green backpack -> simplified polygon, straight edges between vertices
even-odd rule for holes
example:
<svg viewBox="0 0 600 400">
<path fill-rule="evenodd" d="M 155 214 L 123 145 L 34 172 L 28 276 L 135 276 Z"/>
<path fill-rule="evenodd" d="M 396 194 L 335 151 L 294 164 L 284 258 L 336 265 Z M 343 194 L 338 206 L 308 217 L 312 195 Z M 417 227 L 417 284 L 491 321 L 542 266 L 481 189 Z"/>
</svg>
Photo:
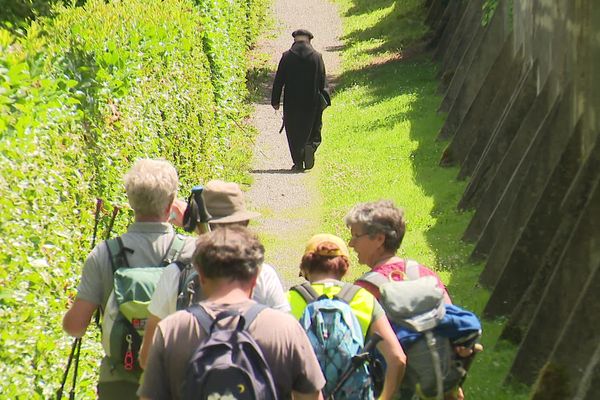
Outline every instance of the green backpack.
<svg viewBox="0 0 600 400">
<path fill-rule="evenodd" d="M 106 354 L 110 359 L 113 367 L 121 366 L 127 372 L 142 372 L 139 363 L 139 352 L 147 319 L 149 315 L 148 306 L 164 268 L 178 258 L 185 242 L 183 237 L 176 233 L 165 255 L 159 265 L 131 267 L 127 261 L 126 252 L 131 250 L 125 248 L 120 237 L 112 239 L 106 241 L 110 257 L 113 274 L 113 289 L 107 302 L 102 325 L 102 344 Z"/>
</svg>

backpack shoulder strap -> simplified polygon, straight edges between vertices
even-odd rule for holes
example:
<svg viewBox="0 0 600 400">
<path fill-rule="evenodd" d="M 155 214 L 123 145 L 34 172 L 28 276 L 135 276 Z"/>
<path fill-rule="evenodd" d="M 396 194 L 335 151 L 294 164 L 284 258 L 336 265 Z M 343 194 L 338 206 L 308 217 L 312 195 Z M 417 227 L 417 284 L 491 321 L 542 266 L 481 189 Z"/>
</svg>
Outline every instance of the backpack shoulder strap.
<svg viewBox="0 0 600 400">
<path fill-rule="evenodd" d="M 184 287 L 186 284 L 190 275 L 194 272 L 194 267 L 190 264 L 186 264 L 180 261 L 176 261 L 171 264 L 175 264 L 178 268 L 180 273 L 179 278 L 178 293 L 181 293 L 184 289 Z"/>
<path fill-rule="evenodd" d="M 290 289 L 297 292 L 302 297 L 304 301 L 308 304 L 314 301 L 319 298 L 319 295 L 310 284 L 309 282 L 305 282 L 294 286 Z"/>
<path fill-rule="evenodd" d="M 359 286 L 351 284 L 352 283 L 345 283 L 341 290 L 335 297 L 349 304 L 353 299 L 357 293 L 361 288 Z"/>
<path fill-rule="evenodd" d="M 378 288 L 379 288 L 384 284 L 389 282 L 389 281 L 386 277 L 379 273 L 377 272 L 371 271 L 362 275 L 357 281 L 361 281 L 372 284 Z"/>
<path fill-rule="evenodd" d="M 172 240 L 168 250 L 164 257 L 162 261 L 163 265 L 168 265 L 177 260 L 184 246 L 185 240 L 181 235 L 175 234 Z"/>
<path fill-rule="evenodd" d="M 130 267 L 126 257 L 125 251 L 125 247 L 120 236 L 119 237 L 111 239 L 106 240 L 107 247 L 111 264 L 113 274 L 117 269 L 122 268 L 128 268 Z"/>
<path fill-rule="evenodd" d="M 420 278 L 420 264 L 416 261 L 412 259 L 405 259 L 405 273 L 408 280 L 416 280 Z"/>
<path fill-rule="evenodd" d="M 206 310 L 203 306 L 198 304 L 193 306 L 186 309 L 186 311 L 190 312 L 197 320 L 200 326 L 204 331 L 210 335 L 212 326 L 214 321 L 214 319 Z"/>
<path fill-rule="evenodd" d="M 248 329 L 249 327 L 254 321 L 259 314 L 268 307 L 264 305 L 257 303 L 253 305 L 242 315 L 244 319 L 244 329 Z"/>
<path fill-rule="evenodd" d="M 181 310 L 187 308 L 200 299 L 201 293 L 198 280 L 198 275 L 194 267 L 190 264 L 185 264 L 180 261 L 175 261 L 174 263 L 180 270 L 177 294 L 176 310 Z"/>
</svg>

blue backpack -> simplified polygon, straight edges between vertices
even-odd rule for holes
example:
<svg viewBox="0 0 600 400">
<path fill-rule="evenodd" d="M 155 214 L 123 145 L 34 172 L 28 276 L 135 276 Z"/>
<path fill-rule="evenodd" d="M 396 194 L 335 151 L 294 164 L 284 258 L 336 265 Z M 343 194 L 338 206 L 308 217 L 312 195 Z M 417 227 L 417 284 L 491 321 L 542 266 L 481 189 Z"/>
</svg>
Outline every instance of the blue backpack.
<svg viewBox="0 0 600 400">
<path fill-rule="evenodd" d="M 181 398 L 186 400 L 225 399 L 232 398 L 240 400 L 277 400 L 277 394 L 272 374 L 260 348 L 247 330 L 259 313 L 268 307 L 258 304 L 254 304 L 243 314 L 233 311 L 223 311 L 214 318 L 206 311 L 202 305 L 198 304 L 186 310 L 195 316 L 201 328 L 208 334 L 197 347 L 189 361 L 182 389 Z M 240 317 L 235 329 L 222 329 L 216 324 L 222 319 Z"/>
<path fill-rule="evenodd" d="M 326 379 L 326 384 L 323 390 L 325 399 L 333 398 L 337 400 L 363 399 L 368 400 L 373 399 L 372 381 L 366 365 L 361 365 L 337 391 L 333 393 L 341 376 L 348 368 L 352 361 L 352 357 L 360 353 L 364 345 L 363 336 L 360 325 L 349 304 L 360 288 L 351 284 L 344 284 L 341 291 L 331 299 L 325 294 L 320 296 L 308 282 L 290 288 L 301 295 L 307 305 L 300 319 L 300 323 L 305 330 L 316 355 L 323 373 Z"/>
</svg>

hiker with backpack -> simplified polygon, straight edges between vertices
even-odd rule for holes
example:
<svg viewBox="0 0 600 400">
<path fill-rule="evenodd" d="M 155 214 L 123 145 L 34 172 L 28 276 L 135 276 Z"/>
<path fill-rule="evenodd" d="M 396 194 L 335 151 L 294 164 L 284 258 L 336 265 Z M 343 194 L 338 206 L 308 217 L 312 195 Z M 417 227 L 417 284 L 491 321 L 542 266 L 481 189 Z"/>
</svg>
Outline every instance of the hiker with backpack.
<svg viewBox="0 0 600 400">
<path fill-rule="evenodd" d="M 308 241 L 300 266 L 300 275 L 309 281 L 292 287 L 288 293 L 293 315 L 300 320 L 312 344 L 327 382 L 324 391 L 325 398 L 344 399 L 374 399 L 372 380 L 366 365 L 362 365 L 350 375 L 348 380 L 334 393 L 341 376 L 350 364 L 351 357 L 359 353 L 367 341 L 376 333 L 383 339 L 376 346 L 383 356 L 387 365 L 383 387 L 378 399 L 392 399 L 398 388 L 403 376 L 406 357 L 382 308 L 373 296 L 366 289 L 340 281 L 349 269 L 349 251 L 343 240 L 335 235 L 320 234 L 314 236 Z"/>
<path fill-rule="evenodd" d="M 400 258 L 396 255 L 405 234 L 404 212 L 390 201 L 380 201 L 357 204 L 343 219 L 351 232 L 350 246 L 357 252 L 359 262 L 372 268 L 354 283 L 371 292 L 383 307 L 407 355 L 407 371 L 400 399 L 412 399 L 415 395 L 420 399 L 434 398 L 451 400 L 464 398 L 461 385 L 474 354 L 483 348 L 477 342 L 481 334 L 481 324 L 474 314 L 452 304 L 447 290 L 435 272 L 413 260 Z"/>
<path fill-rule="evenodd" d="M 325 380 L 307 337 L 299 323 L 290 314 L 258 304 L 251 297 L 264 257 L 264 247 L 248 229 L 240 226 L 226 226 L 199 236 L 193 262 L 198 272 L 206 299 L 185 310 L 179 311 L 160 321 L 156 329 L 150 352 L 143 382 L 138 393 L 142 399 L 262 399 L 320 399 Z"/>
<path fill-rule="evenodd" d="M 102 326 L 103 343 L 106 355 L 101 361 L 97 396 L 101 399 L 135 399 L 141 373 L 136 355 L 147 314 L 144 303 L 130 314 L 126 309 L 137 300 L 147 302 L 155 284 L 164 266 L 172 261 L 179 260 L 186 263 L 190 260 L 195 247 L 193 238 L 177 235 L 169 221 L 172 204 L 176 197 L 179 182 L 176 170 L 171 163 L 164 160 L 141 159 L 137 161 L 125 176 L 124 181 L 128 201 L 134 213 L 134 221 L 119 239 L 110 239 L 94 247 L 85 262 L 76 298 L 63 319 L 63 329 L 72 336 L 83 337 L 97 308 L 104 313 L 104 322 Z M 132 291 L 138 293 L 144 292 L 145 300 L 128 298 Z M 140 279 L 142 290 L 132 290 L 138 282 L 139 272 L 143 275 Z"/>
<path fill-rule="evenodd" d="M 443 290 L 445 302 L 451 304 L 451 300 L 446 288 L 437 274 L 423 265 L 411 260 L 400 258 L 396 254 L 403 240 L 406 228 L 403 210 L 395 206 L 393 202 L 386 200 L 371 202 L 361 203 L 352 208 L 345 217 L 344 221 L 350 230 L 351 236 L 349 244 L 357 253 L 359 263 L 367 265 L 371 271 L 396 280 L 416 279 L 421 277 L 430 276 L 435 278 L 438 286 Z M 366 280 L 360 278 L 355 283 L 372 293 L 377 298 L 381 297 L 378 288 Z"/>
<path fill-rule="evenodd" d="M 142 345 L 140 355 L 142 368 L 144 367 L 148 351 L 155 327 L 161 319 L 202 299 L 203 294 L 192 265 L 179 264 L 167 266 L 159 281 L 156 290 L 148 307 L 150 314 L 146 328 L 146 340 Z M 212 230 L 231 225 L 247 226 L 251 220 L 261 214 L 246 209 L 244 194 L 238 184 L 219 180 L 211 180 L 204 186 L 199 201 L 203 201 L 210 218 L 209 225 Z M 263 263 L 260 270 L 256 286 L 251 297 L 257 302 L 288 313 L 290 308 L 281 281 L 275 269 L 267 263 Z M 180 226 L 184 225 L 183 216 L 185 208 L 190 211 L 196 208 L 180 206 L 181 201 L 177 201 L 174 210 L 178 210 L 173 223 Z M 193 284 L 193 296 L 187 296 L 183 291 Z M 204 233 L 195 228 L 198 234 Z"/>
</svg>

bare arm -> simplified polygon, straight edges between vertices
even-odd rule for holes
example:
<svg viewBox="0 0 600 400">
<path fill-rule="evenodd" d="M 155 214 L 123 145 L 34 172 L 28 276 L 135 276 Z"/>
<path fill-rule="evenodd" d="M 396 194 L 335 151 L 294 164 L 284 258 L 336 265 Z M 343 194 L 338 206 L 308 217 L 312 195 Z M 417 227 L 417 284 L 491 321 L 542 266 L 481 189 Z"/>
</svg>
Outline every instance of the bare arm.
<svg viewBox="0 0 600 400">
<path fill-rule="evenodd" d="M 98 307 L 98 305 L 88 301 L 80 299 L 76 299 L 63 318 L 63 330 L 70 335 L 76 337 L 82 337 L 85 333 L 90 323 L 93 314 Z"/>
<path fill-rule="evenodd" d="M 387 365 L 383 389 L 379 399 L 387 400 L 393 398 L 398 389 L 404 374 L 406 362 L 406 357 L 394 332 L 386 316 L 382 316 L 371 324 L 369 331 L 369 335 L 373 332 L 377 332 L 382 338 L 377 347 L 385 359 Z"/>
<path fill-rule="evenodd" d="M 144 338 L 140 349 L 139 356 L 139 363 L 142 369 L 145 369 L 150 348 L 152 344 L 153 339 L 157 324 L 162 320 L 160 318 L 152 314 L 150 314 L 147 320 L 144 334 Z"/>
<path fill-rule="evenodd" d="M 302 393 L 294 391 L 292 393 L 292 398 L 295 400 L 322 400 L 323 398 L 322 394 L 319 390 L 319 392 L 308 393 Z"/>
</svg>

